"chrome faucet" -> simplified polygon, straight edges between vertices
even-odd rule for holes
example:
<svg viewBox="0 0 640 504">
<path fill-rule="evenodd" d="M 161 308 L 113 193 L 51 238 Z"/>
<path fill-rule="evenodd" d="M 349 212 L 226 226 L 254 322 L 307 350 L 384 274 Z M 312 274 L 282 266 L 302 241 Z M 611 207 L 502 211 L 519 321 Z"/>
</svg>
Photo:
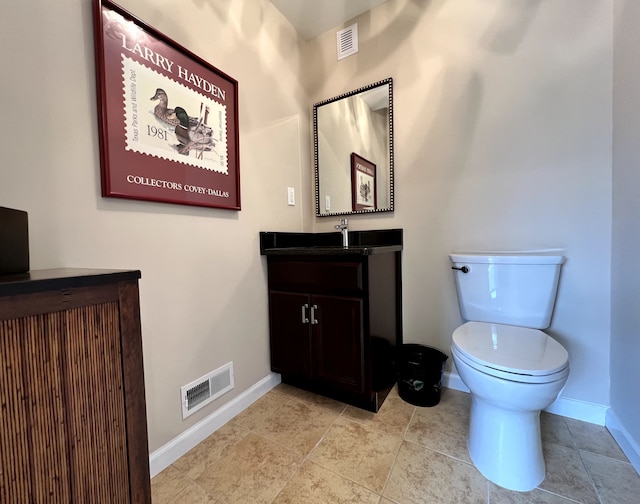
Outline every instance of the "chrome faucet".
<svg viewBox="0 0 640 504">
<path fill-rule="evenodd" d="M 346 248 L 349 246 L 348 225 L 348 220 L 346 219 L 340 219 L 340 224 L 335 226 L 335 229 L 337 229 L 341 231 L 342 235 L 343 247 Z"/>
</svg>

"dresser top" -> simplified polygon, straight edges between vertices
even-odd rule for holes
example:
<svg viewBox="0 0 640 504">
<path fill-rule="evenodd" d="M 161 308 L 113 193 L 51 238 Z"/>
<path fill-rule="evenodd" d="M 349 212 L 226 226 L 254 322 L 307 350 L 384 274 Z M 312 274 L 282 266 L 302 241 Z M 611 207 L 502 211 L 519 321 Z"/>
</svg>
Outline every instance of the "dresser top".
<svg viewBox="0 0 640 504">
<path fill-rule="evenodd" d="M 87 268 L 61 268 L 57 269 L 35 270 L 24 273 L 0 276 L 0 296 L 5 296 L 45 291 L 100 285 L 124 281 L 137 280 L 141 278 L 141 272 L 137 270 L 85 269 Z"/>
</svg>

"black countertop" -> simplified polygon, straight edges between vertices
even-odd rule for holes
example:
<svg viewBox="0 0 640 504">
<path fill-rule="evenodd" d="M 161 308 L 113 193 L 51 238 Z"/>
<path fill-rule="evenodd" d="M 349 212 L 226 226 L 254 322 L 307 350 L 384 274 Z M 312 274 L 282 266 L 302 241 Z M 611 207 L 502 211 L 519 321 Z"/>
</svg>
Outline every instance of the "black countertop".
<svg viewBox="0 0 640 504">
<path fill-rule="evenodd" d="M 389 230 L 349 231 L 349 247 L 342 247 L 342 236 L 340 232 L 321 233 L 260 232 L 260 255 L 273 256 L 293 255 L 304 256 L 355 256 L 397 252 L 403 250 L 403 229 L 390 229 Z"/>
<path fill-rule="evenodd" d="M 280 248 L 276 247 L 267 249 L 260 254 L 270 256 L 289 256 L 293 255 L 302 256 L 349 256 L 370 255 L 402 251 L 402 246 L 397 245 L 395 246 L 355 246 L 343 247 L 339 246 L 313 247 L 286 247 Z"/>
</svg>

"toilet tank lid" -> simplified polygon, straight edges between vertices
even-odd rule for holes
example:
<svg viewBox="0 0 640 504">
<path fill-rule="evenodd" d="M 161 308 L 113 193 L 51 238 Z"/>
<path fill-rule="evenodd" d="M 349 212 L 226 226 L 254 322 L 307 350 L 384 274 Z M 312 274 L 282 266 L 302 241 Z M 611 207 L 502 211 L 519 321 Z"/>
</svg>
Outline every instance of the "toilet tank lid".
<svg viewBox="0 0 640 504">
<path fill-rule="evenodd" d="M 530 252 L 475 252 L 455 253 L 449 254 L 450 262 L 455 263 L 480 264 L 528 264 L 533 265 L 562 264 L 565 260 L 565 256 L 556 251 L 552 252 L 538 251 L 532 251 Z"/>
</svg>

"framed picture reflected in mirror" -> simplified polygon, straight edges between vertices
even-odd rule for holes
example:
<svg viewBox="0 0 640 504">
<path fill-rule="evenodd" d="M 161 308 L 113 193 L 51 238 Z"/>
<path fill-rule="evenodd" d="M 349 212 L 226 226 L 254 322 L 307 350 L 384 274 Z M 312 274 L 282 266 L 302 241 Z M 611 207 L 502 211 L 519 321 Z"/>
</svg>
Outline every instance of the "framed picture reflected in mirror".
<svg viewBox="0 0 640 504">
<path fill-rule="evenodd" d="M 376 165 L 354 152 L 351 155 L 352 202 L 352 211 L 365 210 L 372 210 L 376 208 L 377 200 Z"/>
</svg>

